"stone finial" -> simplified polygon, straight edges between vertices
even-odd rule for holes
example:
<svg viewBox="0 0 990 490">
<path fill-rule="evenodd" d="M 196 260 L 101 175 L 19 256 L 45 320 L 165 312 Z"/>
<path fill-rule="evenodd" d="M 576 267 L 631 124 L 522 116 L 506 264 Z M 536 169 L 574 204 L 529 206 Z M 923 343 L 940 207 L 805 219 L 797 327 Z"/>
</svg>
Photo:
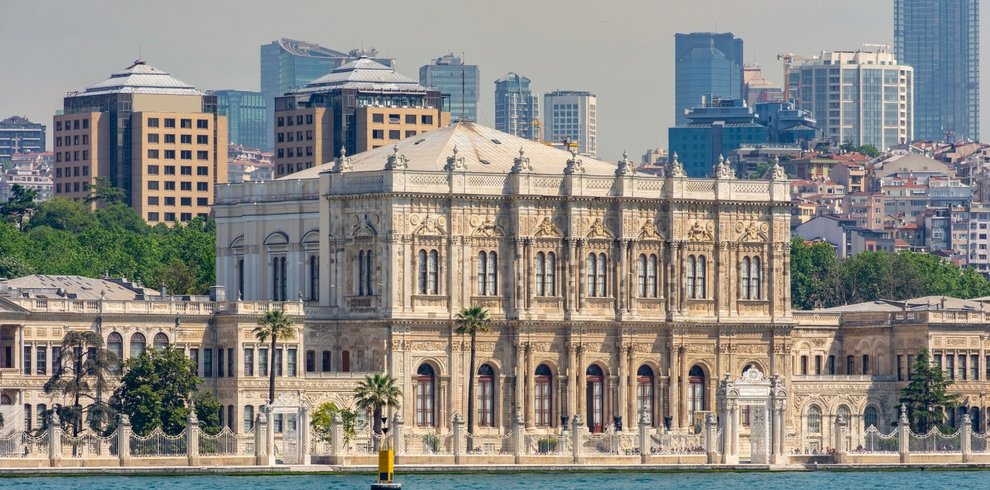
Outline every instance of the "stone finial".
<svg viewBox="0 0 990 490">
<path fill-rule="evenodd" d="M 615 173 L 616 176 L 629 175 L 635 174 L 636 172 L 633 162 L 628 159 L 628 151 L 623 151 L 622 158 L 618 163 Z"/>
<path fill-rule="evenodd" d="M 460 413 L 455 413 L 452 418 L 452 423 L 455 425 L 459 425 L 464 423 L 464 420 Z"/>
<path fill-rule="evenodd" d="M 907 424 L 909 422 L 906 404 L 902 403 L 900 409 L 899 423 Z"/>
<path fill-rule="evenodd" d="M 686 172 L 682 164 L 678 159 L 678 155 L 675 151 L 672 155 L 672 161 L 668 164 L 667 177 L 682 178 L 687 177 Z"/>
<path fill-rule="evenodd" d="M 393 426 L 400 425 L 404 424 L 404 421 L 400 411 L 396 411 L 394 415 L 393 414 L 393 418 L 392 422 Z"/>
<path fill-rule="evenodd" d="M 771 167 L 767 171 L 764 177 L 768 180 L 774 181 L 778 181 L 787 180 L 787 175 L 783 168 L 780 164 L 779 156 L 774 156 Z"/>
<path fill-rule="evenodd" d="M 194 400 L 190 399 L 189 403 L 189 407 L 188 424 L 194 424 L 198 423 L 198 418 L 197 414 Z"/>
<path fill-rule="evenodd" d="M 532 172 L 532 166 L 529 158 L 524 156 L 525 154 L 523 147 L 521 146 L 519 150 L 519 156 L 514 159 L 514 163 L 512 167 L 510 173 Z"/>
<path fill-rule="evenodd" d="M 56 410 L 52 410 L 51 412 L 50 421 L 51 425 L 56 426 L 60 425 L 61 421 L 59 416 Z"/>
<path fill-rule="evenodd" d="M 717 164 L 713 167 L 713 177 L 717 179 L 735 179 L 735 174 L 731 166 L 726 160 L 723 155 L 720 154 Z"/>
<path fill-rule="evenodd" d="M 564 170 L 564 175 L 584 174 L 583 161 L 577 157 L 577 153 L 576 148 L 570 148 L 571 158 L 567 160 Z"/>
<path fill-rule="evenodd" d="M 352 167 L 350 158 L 347 155 L 346 148 L 342 145 L 340 151 L 340 156 L 334 160 L 334 165 L 330 172 L 334 173 L 338 173 L 350 171 Z"/>
<path fill-rule="evenodd" d="M 466 166 L 464 157 L 458 155 L 459 151 L 455 143 L 455 145 L 452 150 L 452 156 L 447 158 L 447 162 L 444 169 L 446 171 L 465 170 Z"/>
<path fill-rule="evenodd" d="M 118 414 L 118 424 L 123 426 L 130 425 L 129 415 L 123 413 L 119 413 L 121 414 Z"/>
<path fill-rule="evenodd" d="M 339 152 L 339 155 L 341 159 L 346 158 L 347 154 L 346 147 L 343 145 L 342 145 Z"/>
</svg>

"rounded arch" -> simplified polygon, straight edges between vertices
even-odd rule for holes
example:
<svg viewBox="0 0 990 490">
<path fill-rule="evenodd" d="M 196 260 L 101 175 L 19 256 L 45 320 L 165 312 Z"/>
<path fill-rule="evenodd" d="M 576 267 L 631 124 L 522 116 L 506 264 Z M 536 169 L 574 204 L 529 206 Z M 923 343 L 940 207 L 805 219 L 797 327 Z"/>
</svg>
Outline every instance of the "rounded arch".
<svg viewBox="0 0 990 490">
<path fill-rule="evenodd" d="M 305 232 L 300 240 L 300 244 L 305 245 L 318 245 L 320 236 L 319 233 L 319 228 L 314 228 Z"/>
<path fill-rule="evenodd" d="M 496 374 L 495 370 L 490 363 L 482 363 L 478 368 L 476 372 L 476 376 L 486 376 L 494 378 Z"/>
<path fill-rule="evenodd" d="M 653 368 L 646 363 L 640 365 L 637 369 L 637 377 L 655 377 L 655 372 Z"/>
<path fill-rule="evenodd" d="M 154 335 L 153 340 L 153 348 L 157 350 L 164 350 L 169 346 L 170 342 L 167 334 L 163 332 L 159 332 Z"/>
<path fill-rule="evenodd" d="M 495 358 L 489 358 L 478 358 L 476 362 L 479 367 L 483 364 L 489 364 L 495 372 L 495 376 L 501 376 L 504 372 L 503 365 L 501 361 Z"/>
<path fill-rule="evenodd" d="M 694 376 L 697 374 L 691 374 L 697 372 L 696 369 L 701 370 L 701 376 L 703 376 L 706 381 L 713 379 L 711 374 L 712 370 L 711 366 L 706 361 L 702 360 L 696 360 L 694 361 L 690 361 L 687 363 L 690 367 L 688 369 L 688 376 Z"/>
<path fill-rule="evenodd" d="M 551 359 L 547 358 L 534 358 L 534 364 L 538 366 L 541 365 L 546 365 L 549 369 L 552 376 L 556 377 L 561 371 L 558 366 L 556 362 Z"/>
<path fill-rule="evenodd" d="M 228 248 L 240 248 L 244 246 L 244 237 L 245 236 L 241 235 L 235 238 L 229 243 Z"/>
<path fill-rule="evenodd" d="M 744 372 L 750 367 L 754 367 L 758 370 L 765 375 L 769 375 L 769 370 L 767 366 L 766 361 L 755 359 L 748 359 L 738 363 L 738 371 L 740 375 Z"/>
<path fill-rule="evenodd" d="M 661 373 L 663 369 L 661 365 L 657 360 L 653 359 L 646 359 L 637 362 L 640 367 L 645 366 L 649 367 L 654 373 L 654 375 L 658 375 L 658 373 Z"/>
<path fill-rule="evenodd" d="M 290 242 L 288 236 L 285 232 L 277 231 L 273 232 L 266 237 L 263 244 L 267 246 L 276 245 L 286 245 Z"/>
<path fill-rule="evenodd" d="M 598 363 L 590 363 L 586 369 L 586 376 L 595 376 L 603 378 L 606 376 L 606 373 Z"/>
<path fill-rule="evenodd" d="M 810 434 L 822 434 L 822 420 L 823 412 L 821 406 L 817 403 L 814 402 L 809 404 L 805 413 L 805 426 Z"/>
<path fill-rule="evenodd" d="M 136 332 L 130 336 L 130 357 L 137 357 L 141 355 L 145 351 L 147 342 L 146 337 L 142 332 Z"/>
<path fill-rule="evenodd" d="M 445 367 L 442 361 L 436 358 L 432 357 L 427 357 L 419 360 L 418 364 L 416 364 L 416 370 L 413 374 L 414 379 L 415 378 L 421 366 L 427 363 L 433 371 L 436 376 L 446 376 Z"/>
<path fill-rule="evenodd" d="M 610 367 L 608 362 L 604 360 L 600 359 L 594 359 L 587 363 L 586 372 L 593 366 L 596 366 L 601 372 L 603 376 L 610 376 Z"/>
<path fill-rule="evenodd" d="M 881 412 L 875 404 L 871 403 L 865 407 L 863 414 L 863 426 L 865 430 L 872 426 L 883 432 L 888 432 L 882 429 L 880 420 Z"/>
</svg>

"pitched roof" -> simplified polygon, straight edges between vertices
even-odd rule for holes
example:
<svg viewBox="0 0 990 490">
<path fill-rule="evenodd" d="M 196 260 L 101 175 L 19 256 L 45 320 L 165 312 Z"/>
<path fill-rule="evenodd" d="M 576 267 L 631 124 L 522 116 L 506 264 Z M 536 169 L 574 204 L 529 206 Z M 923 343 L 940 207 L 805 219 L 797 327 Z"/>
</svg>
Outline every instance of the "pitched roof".
<svg viewBox="0 0 990 490">
<path fill-rule="evenodd" d="M 4 291 L 8 294 L 25 295 L 40 298 L 66 298 L 84 300 L 98 300 L 102 298 L 109 300 L 134 300 L 160 295 L 157 291 L 120 280 L 97 278 L 69 275 L 29 275 L 18 278 L 0 281 L 0 291 Z"/>
<path fill-rule="evenodd" d="M 480 171 L 494 173 L 509 173 L 521 151 L 525 158 L 529 158 L 534 173 L 558 175 L 562 174 L 567 162 L 573 156 L 569 152 L 533 141 L 508 134 L 476 123 L 463 121 L 401 140 L 390 146 L 385 146 L 347 157 L 350 161 L 352 171 L 383 171 L 388 158 L 396 152 L 407 159 L 408 170 L 442 172 L 447 164 L 447 159 L 453 156 L 456 147 L 458 159 L 462 157 L 467 171 Z M 578 155 L 586 174 L 614 176 L 617 164 Z M 285 176 L 278 180 L 289 180 L 317 178 L 319 174 L 334 167 L 332 161 L 318 166 Z"/>
<path fill-rule="evenodd" d="M 360 59 L 347 63 L 336 68 L 329 73 L 309 83 L 304 87 L 293 92 L 296 93 L 307 93 L 346 88 L 355 89 L 373 90 L 411 91 L 424 92 L 428 90 L 416 80 L 396 72 L 393 68 L 366 57 L 361 57 Z"/>
<path fill-rule="evenodd" d="M 172 76 L 168 73 L 146 64 L 143 60 L 137 60 L 133 64 L 121 71 L 113 73 L 110 77 L 83 90 L 85 95 L 111 93 L 154 94 L 179 95 L 202 95 L 204 94 L 191 85 Z"/>
</svg>

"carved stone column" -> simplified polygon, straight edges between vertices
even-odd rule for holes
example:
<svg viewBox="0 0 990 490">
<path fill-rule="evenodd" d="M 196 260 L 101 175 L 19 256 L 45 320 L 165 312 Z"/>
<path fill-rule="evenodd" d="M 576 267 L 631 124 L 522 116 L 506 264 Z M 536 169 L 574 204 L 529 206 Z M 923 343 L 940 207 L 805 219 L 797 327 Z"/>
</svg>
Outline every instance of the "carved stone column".
<svg viewBox="0 0 990 490">
<path fill-rule="evenodd" d="M 577 412 L 577 375 L 578 371 L 577 360 L 577 347 L 574 342 L 570 342 L 568 346 L 567 374 L 568 376 L 567 415 L 572 418 Z"/>
<path fill-rule="evenodd" d="M 533 364 L 533 355 L 534 345 L 528 342 L 525 349 L 526 355 L 526 369 L 525 373 L 526 385 L 526 420 L 526 428 L 531 429 L 535 427 L 535 367 Z"/>
<path fill-rule="evenodd" d="M 577 368 L 578 382 L 575 390 L 577 394 L 577 402 L 576 412 L 572 414 L 572 419 L 584 411 L 587 405 L 586 396 L 586 390 L 587 384 L 584 345 L 578 345 L 578 363 Z"/>
<path fill-rule="evenodd" d="M 690 427 L 687 399 L 688 397 L 688 383 L 689 379 L 688 374 L 686 354 L 686 350 L 684 346 L 680 346 L 678 349 L 680 365 L 678 369 L 679 383 L 679 410 L 680 418 L 679 427 L 684 428 Z"/>
<path fill-rule="evenodd" d="M 624 418 L 625 424 L 631 425 L 635 419 L 628 415 L 630 406 L 635 404 L 629 402 L 628 393 L 628 385 L 623 379 L 631 369 L 627 361 L 628 354 L 627 351 L 628 346 L 620 342 L 617 356 L 619 360 L 619 365 L 616 380 L 616 385 L 618 389 L 618 407 L 613 411 L 613 415 L 620 416 L 626 415 Z"/>
</svg>

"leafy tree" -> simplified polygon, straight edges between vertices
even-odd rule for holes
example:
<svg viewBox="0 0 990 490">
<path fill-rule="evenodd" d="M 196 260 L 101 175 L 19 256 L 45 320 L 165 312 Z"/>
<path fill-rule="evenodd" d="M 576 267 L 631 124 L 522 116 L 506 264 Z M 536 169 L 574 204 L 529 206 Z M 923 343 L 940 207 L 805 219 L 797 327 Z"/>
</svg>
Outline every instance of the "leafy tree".
<svg viewBox="0 0 990 490">
<path fill-rule="evenodd" d="M 365 411 L 370 412 L 373 419 L 373 429 L 376 434 L 382 434 L 382 423 L 381 419 L 384 406 L 398 406 L 401 398 L 401 391 L 396 385 L 396 379 L 389 374 L 368 374 L 359 384 L 355 392 L 355 398 L 357 406 Z"/>
<path fill-rule="evenodd" d="M 108 389 L 112 370 L 120 363 L 115 354 L 105 349 L 101 335 L 93 331 L 71 331 L 64 336 L 59 356 L 54 361 L 52 377 L 44 384 L 44 393 L 53 396 L 61 396 L 72 400 L 72 404 L 59 414 L 64 424 L 72 427 L 72 435 L 76 437 L 81 430 L 85 415 L 93 430 L 104 431 L 107 412 L 102 394 Z M 83 398 L 90 400 L 90 404 L 84 407 L 81 402 Z"/>
<path fill-rule="evenodd" d="M 90 204 L 95 203 L 103 205 L 115 203 L 124 203 L 126 198 L 126 194 L 123 189 L 114 186 L 108 178 L 104 177 L 96 177 L 90 193 L 85 199 L 85 204 Z"/>
<path fill-rule="evenodd" d="M 58 230 L 62 230 L 77 233 L 99 224 L 94 215 L 81 202 L 63 198 L 54 198 L 39 204 L 37 210 L 28 222 L 26 229 L 30 229 L 45 226 Z"/>
<path fill-rule="evenodd" d="M 222 428 L 220 425 L 219 414 L 221 407 L 219 401 L 214 393 L 207 391 L 200 391 L 193 398 L 198 421 L 201 430 L 210 434 L 217 434 Z"/>
<path fill-rule="evenodd" d="M 7 255 L 0 252 L 0 278 L 15 278 L 24 276 L 34 274 L 34 269 L 17 256 Z"/>
<path fill-rule="evenodd" d="M 120 384 L 114 393 L 114 409 L 129 416 L 135 433 L 146 434 L 157 427 L 170 434 L 177 434 L 185 427 L 189 412 L 188 402 L 194 392 L 202 381 L 195 373 L 195 365 L 184 353 L 169 346 L 162 350 L 150 349 L 138 356 L 127 360 L 124 364 L 124 372 Z"/>
<path fill-rule="evenodd" d="M 952 384 L 951 380 L 945 379 L 940 366 L 932 366 L 927 348 L 922 347 L 917 350 L 914 364 L 911 368 L 911 381 L 901 392 L 900 402 L 906 405 L 913 430 L 919 433 L 927 433 L 932 426 L 940 426 L 945 420 L 946 411 L 956 406 L 958 395 L 946 393 L 947 388 Z"/>
<path fill-rule="evenodd" d="M 476 376 L 476 334 L 491 331 L 491 320 L 486 309 L 475 307 L 466 308 L 455 315 L 456 334 L 470 336 L 470 348 L 467 411 L 467 425 L 469 434 L 473 434 L 474 429 L 475 401 L 474 391 Z"/>
<path fill-rule="evenodd" d="M 280 309 L 273 309 L 268 311 L 258 320 L 257 326 L 252 330 L 259 342 L 265 343 L 270 337 L 271 341 L 269 371 L 269 394 L 268 403 L 274 402 L 276 362 L 275 356 L 277 340 L 281 338 L 285 340 L 290 339 L 295 336 L 295 329 L 293 325 L 293 320 Z"/>
<path fill-rule="evenodd" d="M 860 145 L 853 150 L 858 153 L 862 154 L 871 158 L 875 158 L 880 156 L 881 152 L 873 145 L 868 144 L 866 145 Z"/>
<path fill-rule="evenodd" d="M 326 442 L 332 442 L 332 427 L 334 419 L 341 419 L 343 426 L 343 436 L 344 444 L 347 444 L 355 435 L 357 422 L 359 421 L 359 412 L 345 407 L 338 407 L 334 402 L 325 402 L 319 406 L 313 414 L 311 422 L 311 426 L 315 433 Z"/>
<path fill-rule="evenodd" d="M 24 222 L 27 217 L 36 207 L 35 200 L 37 196 L 37 190 L 24 187 L 18 184 L 14 184 L 11 189 L 12 195 L 7 202 L 0 204 L 0 215 L 6 220 L 15 223 L 18 229 L 21 229 Z"/>
<path fill-rule="evenodd" d="M 829 244 L 823 242 L 806 245 L 802 239 L 796 237 L 791 240 L 791 293 L 793 307 L 801 309 L 809 309 L 819 306 L 833 306 L 836 302 L 839 290 L 839 263 L 834 250 Z"/>
</svg>

